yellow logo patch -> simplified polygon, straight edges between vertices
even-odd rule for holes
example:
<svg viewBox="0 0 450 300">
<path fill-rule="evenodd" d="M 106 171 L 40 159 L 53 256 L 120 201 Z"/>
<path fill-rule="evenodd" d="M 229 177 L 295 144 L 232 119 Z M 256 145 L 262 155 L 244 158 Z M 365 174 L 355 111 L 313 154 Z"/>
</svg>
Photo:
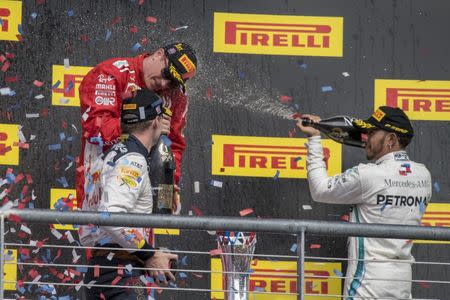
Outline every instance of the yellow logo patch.
<svg viewBox="0 0 450 300">
<path fill-rule="evenodd" d="M 377 109 L 372 115 L 372 117 L 376 119 L 379 123 L 382 120 L 385 115 L 385 113 L 379 109 Z"/>
</svg>

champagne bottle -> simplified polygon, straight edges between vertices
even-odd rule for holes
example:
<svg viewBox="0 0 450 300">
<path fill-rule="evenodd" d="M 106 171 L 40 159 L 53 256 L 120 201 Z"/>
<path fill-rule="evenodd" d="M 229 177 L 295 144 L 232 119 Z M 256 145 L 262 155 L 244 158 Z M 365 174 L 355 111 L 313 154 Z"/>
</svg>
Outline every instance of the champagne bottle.
<svg viewBox="0 0 450 300">
<path fill-rule="evenodd" d="M 355 118 L 347 116 L 335 116 L 330 118 L 322 120 L 318 123 L 314 123 L 308 119 L 302 119 L 302 126 L 311 126 L 315 128 L 336 142 L 352 146 L 364 148 L 366 144 L 362 140 L 360 131 L 351 124 Z"/>
<path fill-rule="evenodd" d="M 157 144 L 152 148 L 149 157 L 150 172 L 149 172 L 152 189 L 153 199 L 153 213 L 164 214 L 172 214 L 172 205 L 174 190 L 174 184 L 175 162 L 173 154 L 170 147 L 171 141 L 166 135 L 162 134 L 159 139 Z M 166 108 L 164 114 L 171 116 L 172 112 Z"/>
</svg>

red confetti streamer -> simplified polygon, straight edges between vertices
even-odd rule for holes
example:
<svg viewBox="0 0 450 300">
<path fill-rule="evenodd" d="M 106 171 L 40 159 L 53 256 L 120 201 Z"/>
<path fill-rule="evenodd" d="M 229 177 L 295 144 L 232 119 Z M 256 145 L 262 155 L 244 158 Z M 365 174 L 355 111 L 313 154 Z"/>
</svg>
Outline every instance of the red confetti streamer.
<svg viewBox="0 0 450 300">
<path fill-rule="evenodd" d="M 140 6 L 144 4 L 144 0 L 139 0 L 138 5 L 140 5 Z"/>
<path fill-rule="evenodd" d="M 45 0 L 36 0 L 36 4 L 39 5 L 41 5 L 45 3 Z"/>
<path fill-rule="evenodd" d="M 140 44 L 143 46 L 147 45 L 149 41 L 147 37 L 143 37 L 140 41 Z"/>
<path fill-rule="evenodd" d="M 192 273 L 192 275 L 198 278 L 203 278 L 203 275 L 198 273 Z"/>
<path fill-rule="evenodd" d="M 118 264 L 117 269 L 117 271 L 118 275 L 122 275 L 123 277 L 124 271 L 123 273 L 124 266 L 120 264 Z"/>
<path fill-rule="evenodd" d="M 32 178 L 30 174 L 26 174 L 27 183 L 30 184 L 34 183 L 33 182 Z"/>
<path fill-rule="evenodd" d="M 292 101 L 292 97 L 284 95 L 283 95 L 279 97 L 279 100 L 283 103 L 288 103 Z"/>
<path fill-rule="evenodd" d="M 6 61 L 6 57 L 4 55 L 0 55 L 0 63 L 2 63 Z"/>
<path fill-rule="evenodd" d="M 203 215 L 202 211 L 196 207 L 195 206 L 191 206 L 191 208 L 195 215 L 199 216 Z"/>
<path fill-rule="evenodd" d="M 423 282 L 419 281 L 418 283 L 422 288 L 426 288 L 426 289 L 430 288 L 430 286 L 427 282 Z"/>
<path fill-rule="evenodd" d="M 6 56 L 6 58 L 11 59 L 12 59 L 16 56 L 12 53 L 8 53 L 7 51 Z"/>
<path fill-rule="evenodd" d="M 288 136 L 292 138 L 293 137 L 296 135 L 296 128 L 294 128 L 290 130 L 288 134 Z"/>
<path fill-rule="evenodd" d="M 224 252 L 220 249 L 214 249 L 209 251 L 210 255 L 211 256 L 215 256 L 220 254 Z"/>
<path fill-rule="evenodd" d="M 29 276 L 33 279 L 39 275 L 39 274 L 35 269 L 31 269 L 28 273 Z"/>
<path fill-rule="evenodd" d="M 12 214 L 11 213 L 8 217 L 8 221 L 9 220 L 17 224 L 20 224 L 21 222 L 21 218 L 19 216 Z"/>
<path fill-rule="evenodd" d="M 123 278 L 121 276 L 117 276 L 111 283 L 111 285 L 115 285 Z"/>
<path fill-rule="evenodd" d="M 121 18 L 120 16 L 116 16 L 111 22 L 111 25 L 115 25 L 120 22 Z"/>
<path fill-rule="evenodd" d="M 38 87 L 42 87 L 44 84 L 44 82 L 41 82 L 37 80 L 35 80 L 34 79 L 33 84 Z"/>
<path fill-rule="evenodd" d="M 17 34 L 16 36 L 19 42 L 22 42 L 24 40 L 22 36 L 23 35 Z"/>
<path fill-rule="evenodd" d="M 349 215 L 345 214 L 340 217 L 340 218 L 342 221 L 349 222 Z"/>
<path fill-rule="evenodd" d="M 86 34 L 82 34 L 84 35 L 80 35 L 80 39 L 84 42 L 88 42 L 89 40 L 89 36 Z"/>
<path fill-rule="evenodd" d="M 320 249 L 321 247 L 321 245 L 319 244 L 311 244 L 310 247 L 310 249 Z"/>
<path fill-rule="evenodd" d="M 10 63 L 9 61 L 5 61 L 1 69 L 2 72 L 6 72 L 9 68 L 10 67 Z"/>
<path fill-rule="evenodd" d="M 250 214 L 254 212 L 252 208 L 248 208 L 244 209 L 239 212 L 240 216 L 245 216 Z"/>
<path fill-rule="evenodd" d="M 94 268 L 94 278 L 96 278 L 100 276 L 100 270 L 99 265 L 95 265 Z"/>
<path fill-rule="evenodd" d="M 43 117 L 48 117 L 49 109 L 47 108 L 43 108 L 41 111 L 40 115 Z"/>
<path fill-rule="evenodd" d="M 25 176 L 24 177 L 23 173 L 21 173 L 17 175 L 14 181 L 14 183 L 17 183 L 21 181 Z"/>
<path fill-rule="evenodd" d="M 129 32 L 134 34 L 138 32 L 138 30 L 137 26 L 133 26 L 135 25 L 129 27 Z"/>
<path fill-rule="evenodd" d="M 208 100 L 211 100 L 212 96 L 212 89 L 213 88 L 209 87 L 206 92 L 206 96 Z"/>
<path fill-rule="evenodd" d="M 151 16 L 147 16 L 145 20 L 147 21 L 145 22 L 152 23 L 157 23 L 157 18 Z"/>
<path fill-rule="evenodd" d="M 18 78 L 17 76 L 8 76 L 10 77 L 5 77 L 5 82 L 8 83 L 17 82 Z"/>
<path fill-rule="evenodd" d="M 106 298 L 103 293 L 100 293 L 100 299 L 102 300 L 106 300 Z"/>
</svg>

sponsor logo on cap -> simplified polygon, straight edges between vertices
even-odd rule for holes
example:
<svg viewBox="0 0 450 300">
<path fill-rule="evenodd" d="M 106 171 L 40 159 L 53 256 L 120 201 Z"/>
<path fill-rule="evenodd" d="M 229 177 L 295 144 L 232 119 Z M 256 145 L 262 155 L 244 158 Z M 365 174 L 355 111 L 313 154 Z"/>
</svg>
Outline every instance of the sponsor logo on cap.
<svg viewBox="0 0 450 300">
<path fill-rule="evenodd" d="M 195 72 L 196 70 L 195 64 L 192 62 L 186 54 L 184 54 L 179 58 L 179 62 L 184 66 L 185 70 L 189 73 Z"/>
<path fill-rule="evenodd" d="M 395 80 L 375 79 L 375 107 L 384 106 L 398 107 L 402 109 L 411 120 L 437 120 L 446 121 L 450 119 L 450 81 L 443 81 Z"/>
<path fill-rule="evenodd" d="M 216 175 L 235 176 L 264 177 L 291 178 L 306 178 L 306 159 L 307 149 L 303 146 L 299 146 L 307 142 L 307 139 L 279 138 L 258 137 L 244 136 L 233 136 L 213 135 L 212 156 L 212 174 Z M 326 157 L 332 157 L 333 159 L 326 160 L 326 165 L 329 175 L 337 174 L 341 172 L 341 145 L 330 140 L 322 140 L 324 147 L 324 153 Z"/>
<path fill-rule="evenodd" d="M 353 119 L 353 123 L 356 127 L 364 129 L 370 129 L 376 127 L 374 126 L 373 125 L 363 121 L 364 120 L 359 119 L 355 119 L 354 121 Z"/>
<path fill-rule="evenodd" d="M 318 17 L 275 15 L 243 14 L 221 13 L 214 13 L 214 52 L 287 55 L 331 56 L 338 57 L 342 57 L 343 51 L 343 17 Z"/>
<path fill-rule="evenodd" d="M 134 110 L 138 107 L 137 106 L 135 103 L 132 103 L 128 104 L 124 104 L 123 106 L 123 110 Z"/>
<path fill-rule="evenodd" d="M 169 72 L 173 78 L 177 81 L 181 83 L 184 83 L 184 81 L 181 76 L 179 72 L 177 71 L 175 66 L 172 63 L 169 67 Z"/>
<path fill-rule="evenodd" d="M 382 120 L 385 115 L 385 114 L 382 110 L 378 109 L 372 114 L 372 117 L 376 119 L 379 123 Z"/>
</svg>

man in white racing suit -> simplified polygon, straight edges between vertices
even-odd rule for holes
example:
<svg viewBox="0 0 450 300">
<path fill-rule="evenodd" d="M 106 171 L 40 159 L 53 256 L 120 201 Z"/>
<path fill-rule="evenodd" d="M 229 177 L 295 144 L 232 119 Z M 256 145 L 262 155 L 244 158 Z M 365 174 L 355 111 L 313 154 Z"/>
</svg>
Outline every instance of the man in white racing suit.
<svg viewBox="0 0 450 300">
<path fill-rule="evenodd" d="M 106 217 L 112 212 L 151 214 L 153 203 L 151 185 L 149 177 L 147 158 L 151 148 L 158 140 L 162 130 L 161 119 L 163 101 L 159 96 L 149 90 L 138 90 L 135 96 L 124 100 L 122 105 L 121 122 L 122 131 L 128 135 L 124 141 L 116 144 L 93 162 L 91 169 L 87 170 L 85 200 L 83 204 L 83 211 L 91 211 L 104 212 Z M 149 271 L 150 275 L 158 282 L 162 281 L 167 283 L 165 279 L 175 280 L 173 274 L 169 271 L 171 260 L 177 260 L 177 255 L 160 251 L 144 251 L 154 249 L 149 240 L 150 229 L 146 228 L 115 227 L 109 226 L 82 226 L 79 231 L 81 243 L 85 246 L 104 248 L 117 248 L 117 251 L 98 249 L 93 250 L 89 264 L 95 268 L 89 268 L 85 276 L 85 283 L 95 281 L 97 285 L 115 285 L 120 286 L 127 285 L 144 287 L 149 283 L 142 281 L 145 271 L 132 269 L 134 267 L 158 269 Z M 94 286 L 87 291 L 89 299 L 147 299 L 145 288 L 114 288 L 98 287 Z M 119 272 L 117 268 L 100 268 L 99 266 L 115 266 L 129 266 L 126 271 Z M 115 256 L 108 257 L 111 251 Z"/>
<path fill-rule="evenodd" d="M 357 120 L 352 124 L 365 134 L 365 149 L 368 160 L 373 160 L 374 163 L 361 164 L 333 177 L 327 177 L 321 141 L 320 132 L 312 127 L 302 126 L 301 121 L 296 124 L 302 131 L 308 135 L 307 174 L 311 196 L 317 202 L 339 204 L 354 204 L 349 221 L 356 223 L 379 223 L 405 225 L 420 225 L 423 214 L 432 194 L 430 173 L 424 165 L 411 161 L 404 150 L 413 137 L 413 128 L 407 116 L 401 109 L 383 106 L 378 108 L 368 120 Z M 411 284 L 412 274 L 410 261 L 415 260 L 411 254 L 412 242 L 408 240 L 375 238 L 349 237 L 349 260 L 343 294 L 345 300 L 362 299 L 411 299 Z M 302 115 L 314 122 L 320 122 L 320 117 L 309 115 Z"/>
</svg>

